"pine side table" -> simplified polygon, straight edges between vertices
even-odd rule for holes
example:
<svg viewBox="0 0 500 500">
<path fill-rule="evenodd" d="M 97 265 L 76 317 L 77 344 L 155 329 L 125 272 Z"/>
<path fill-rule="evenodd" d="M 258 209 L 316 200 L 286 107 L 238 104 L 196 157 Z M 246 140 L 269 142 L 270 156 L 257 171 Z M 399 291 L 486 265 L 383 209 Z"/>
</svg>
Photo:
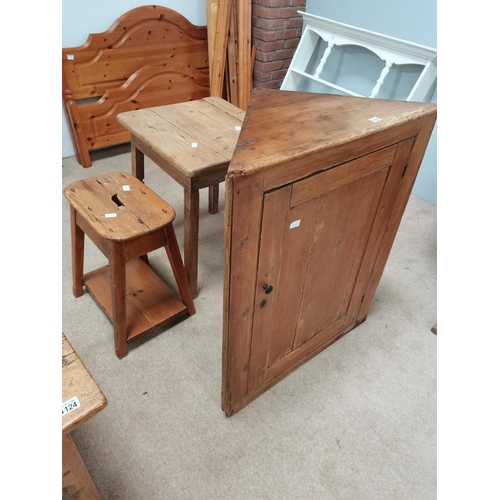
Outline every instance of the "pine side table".
<svg viewBox="0 0 500 500">
<path fill-rule="evenodd" d="M 218 185 L 225 180 L 226 173 L 233 154 L 245 114 L 243 110 L 218 97 L 209 97 L 197 100 L 121 113 L 116 118 L 131 134 L 132 173 L 140 180 L 144 181 L 144 154 L 184 188 L 184 262 L 193 298 L 197 297 L 198 287 L 199 189 L 209 186 L 209 213 L 218 212 Z"/>
</svg>

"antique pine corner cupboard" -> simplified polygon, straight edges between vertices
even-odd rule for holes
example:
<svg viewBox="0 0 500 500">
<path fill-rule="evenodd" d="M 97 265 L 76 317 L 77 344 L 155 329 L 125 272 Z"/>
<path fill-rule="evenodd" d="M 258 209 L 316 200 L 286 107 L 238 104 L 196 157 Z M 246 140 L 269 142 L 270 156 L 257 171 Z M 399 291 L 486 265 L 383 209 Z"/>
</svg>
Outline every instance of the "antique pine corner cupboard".
<svg viewBox="0 0 500 500">
<path fill-rule="evenodd" d="M 254 90 L 226 179 L 224 307 L 223 330 L 222 408 L 230 417 L 302 364 L 364 321 L 384 269 L 437 116 L 436 104 L 277 90 Z"/>
</svg>

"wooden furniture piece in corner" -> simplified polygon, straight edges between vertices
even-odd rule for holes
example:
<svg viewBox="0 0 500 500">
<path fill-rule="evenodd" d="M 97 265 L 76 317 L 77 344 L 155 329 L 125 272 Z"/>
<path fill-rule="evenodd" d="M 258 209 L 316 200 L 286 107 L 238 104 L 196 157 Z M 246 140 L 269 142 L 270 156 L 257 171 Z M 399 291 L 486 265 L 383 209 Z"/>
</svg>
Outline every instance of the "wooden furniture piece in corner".
<svg viewBox="0 0 500 500">
<path fill-rule="evenodd" d="M 64 195 L 70 204 L 72 253 L 73 293 L 75 297 L 81 297 L 85 286 L 113 323 L 116 355 L 120 358 L 127 356 L 127 344 L 156 330 L 179 317 L 196 314 L 172 222 L 176 216 L 172 207 L 132 175 L 124 172 L 114 172 L 71 183 L 64 188 Z M 174 293 L 147 264 L 147 254 L 161 247 L 165 248 L 182 301 Z M 84 274 L 84 240 L 86 234 L 108 259 L 109 265 Z"/>
<path fill-rule="evenodd" d="M 63 333 L 62 338 L 62 490 L 72 499 L 101 500 L 100 495 L 70 434 L 74 430 L 102 410 L 107 406 L 107 400 Z"/>
<path fill-rule="evenodd" d="M 215 214 L 218 210 L 218 184 L 224 181 L 228 166 L 234 150 L 245 112 L 218 97 L 209 97 L 187 103 L 182 103 L 123 113 L 116 118 L 131 133 L 132 155 L 132 172 L 139 180 L 144 180 L 144 154 L 184 188 L 184 260 L 193 299 L 198 296 L 198 245 L 199 223 L 199 189 L 209 186 L 215 186 L 214 191 L 209 197 L 210 201 L 209 211 Z"/>
<path fill-rule="evenodd" d="M 207 33 L 208 45 L 208 54 L 209 68 L 210 82 L 212 81 L 211 78 L 214 56 L 215 39 L 217 31 L 217 21 L 219 5 L 219 0 L 206 0 Z"/>
<path fill-rule="evenodd" d="M 225 97 L 227 101 L 245 111 L 248 105 L 252 83 L 253 66 L 256 48 L 251 46 L 252 12 L 252 0 L 206 0 L 209 49 L 211 96 L 218 97 Z"/>
<path fill-rule="evenodd" d="M 272 90 L 254 91 L 226 179 L 225 264 L 224 285 L 222 407 L 228 416 L 234 414 L 301 365 L 364 321 L 382 274 L 436 119 L 436 105 L 411 102 Z"/>
<path fill-rule="evenodd" d="M 210 95 L 207 31 L 206 26 L 195 26 L 177 12 L 161 6 L 149 5 L 135 8 L 121 16 L 106 32 L 90 35 L 85 43 L 79 47 L 62 48 L 62 93 L 63 105 L 78 162 L 84 167 L 91 167 L 90 152 L 101 148 L 129 142 L 131 136 L 116 120 L 116 115 L 121 112 L 199 99 Z"/>
<path fill-rule="evenodd" d="M 298 11 L 303 18 L 305 27 L 302 36 L 281 87 L 282 90 L 293 90 L 388 99 L 430 102 L 437 82 L 437 50 L 432 48 L 307 13 Z"/>
<path fill-rule="evenodd" d="M 252 54 L 253 50 L 252 43 L 252 0 L 232 0 L 237 2 L 238 15 L 237 20 L 238 39 L 237 43 L 238 53 L 237 67 L 238 89 L 238 106 L 246 112 L 250 99 L 250 95 L 252 87 L 252 77 L 253 69 Z"/>
<path fill-rule="evenodd" d="M 214 97 L 222 97 L 227 54 L 227 46 L 229 23 L 233 0 L 220 0 L 218 4 L 215 28 L 215 33 L 213 39 L 213 48 L 210 72 L 211 74 L 210 91 L 210 95 Z"/>
</svg>

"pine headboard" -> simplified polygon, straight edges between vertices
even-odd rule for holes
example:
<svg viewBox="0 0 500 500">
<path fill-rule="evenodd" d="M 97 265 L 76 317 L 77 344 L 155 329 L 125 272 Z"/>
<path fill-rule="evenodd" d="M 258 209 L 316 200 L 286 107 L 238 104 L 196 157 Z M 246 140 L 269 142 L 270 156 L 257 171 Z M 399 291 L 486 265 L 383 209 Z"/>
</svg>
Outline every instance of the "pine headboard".
<svg viewBox="0 0 500 500">
<path fill-rule="evenodd" d="M 207 32 L 206 26 L 195 26 L 179 13 L 165 7 L 150 5 L 133 9 L 121 16 L 106 32 L 89 35 L 87 40 L 82 46 L 62 49 L 62 93 L 63 103 L 78 162 L 85 167 L 91 166 L 90 151 L 128 142 L 131 136 L 116 120 L 116 115 L 121 112 L 199 99 L 210 95 Z"/>
</svg>

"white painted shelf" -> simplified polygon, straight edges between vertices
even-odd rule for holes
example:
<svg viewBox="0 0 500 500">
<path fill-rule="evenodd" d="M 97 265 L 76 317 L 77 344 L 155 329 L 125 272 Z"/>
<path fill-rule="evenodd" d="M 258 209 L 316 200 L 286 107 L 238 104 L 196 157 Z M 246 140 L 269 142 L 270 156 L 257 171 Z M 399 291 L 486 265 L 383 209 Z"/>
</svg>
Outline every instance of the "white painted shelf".
<svg viewBox="0 0 500 500">
<path fill-rule="evenodd" d="M 300 41 L 280 89 L 287 90 L 337 94 L 364 97 L 426 102 L 430 102 L 436 86 L 437 78 L 437 50 L 432 48 L 349 25 L 318 16 L 298 11 L 303 18 L 305 27 Z"/>
</svg>

